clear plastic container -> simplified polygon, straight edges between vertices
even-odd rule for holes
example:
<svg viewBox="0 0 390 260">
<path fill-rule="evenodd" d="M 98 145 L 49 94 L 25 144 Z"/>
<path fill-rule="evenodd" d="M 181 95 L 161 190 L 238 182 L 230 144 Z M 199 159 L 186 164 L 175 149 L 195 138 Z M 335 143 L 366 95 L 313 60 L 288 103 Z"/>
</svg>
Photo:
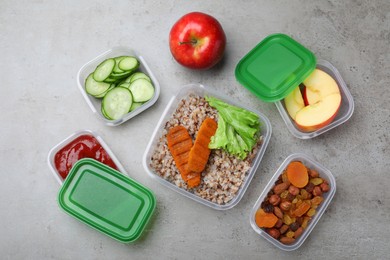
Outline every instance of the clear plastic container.
<svg viewBox="0 0 390 260">
<path fill-rule="evenodd" d="M 111 158 L 117 167 L 120 172 L 126 175 L 127 175 L 126 171 L 108 146 L 104 141 L 101 136 L 94 132 L 89 130 L 79 130 L 68 137 L 52 148 L 49 152 L 47 160 L 48 160 L 48 164 L 54 176 L 60 185 L 62 185 L 64 181 L 64 180 L 57 170 L 55 166 L 55 156 L 58 151 L 59 151 L 68 144 L 80 136 L 85 135 L 90 135 L 96 138 L 100 144 Z"/>
<path fill-rule="evenodd" d="M 181 88 L 181 89 L 177 95 L 173 96 L 165 109 L 155 129 L 149 143 L 143 156 L 143 166 L 149 175 L 163 185 L 181 194 L 202 204 L 218 210 L 226 210 L 232 208 L 240 201 L 249 185 L 259 165 L 264 154 L 270 139 L 272 131 L 271 125 L 267 117 L 261 113 L 234 102 L 230 99 L 219 94 L 200 84 L 190 84 Z M 186 190 L 181 188 L 157 175 L 150 166 L 152 155 L 162 134 L 164 125 L 169 119 L 177 107 L 179 102 L 192 93 L 200 96 L 204 96 L 208 95 L 216 97 L 227 103 L 237 106 L 242 107 L 255 113 L 259 116 L 261 127 L 261 134 L 263 137 L 263 142 L 252 163 L 251 169 L 246 176 L 244 181 L 237 194 L 231 201 L 223 205 L 218 204 L 202 198 Z"/>
<path fill-rule="evenodd" d="M 152 106 L 157 100 L 159 96 L 160 92 L 160 86 L 154 75 L 147 64 L 143 57 L 133 50 L 125 47 L 115 47 L 101 54 L 95 58 L 88 62 L 83 66 L 82 66 L 77 75 L 77 82 L 79 89 L 87 103 L 93 112 L 107 125 L 112 126 L 116 126 L 121 124 L 132 118 Z M 101 99 L 94 98 L 86 93 L 84 85 L 86 79 L 90 73 L 94 71 L 99 64 L 106 59 L 119 56 L 125 56 L 123 55 L 134 56 L 139 60 L 140 64 L 139 71 L 143 72 L 148 75 L 151 79 L 155 90 L 154 96 L 148 101 L 133 111 L 128 113 L 121 118 L 114 120 L 110 120 L 104 117 L 101 112 Z"/>
<path fill-rule="evenodd" d="M 296 250 L 302 245 L 313 229 L 327 208 L 333 197 L 336 191 L 336 182 L 334 177 L 330 171 L 320 164 L 308 156 L 304 154 L 298 153 L 294 153 L 287 157 L 270 180 L 253 207 L 250 214 L 250 223 L 253 229 L 264 238 L 271 243 L 277 247 L 283 250 L 288 251 Z M 280 242 L 272 237 L 266 232 L 262 229 L 258 227 L 255 221 L 255 215 L 261 204 L 264 200 L 269 192 L 273 187 L 277 178 L 281 175 L 291 161 L 300 161 L 309 168 L 317 170 L 321 178 L 322 178 L 328 181 L 330 188 L 329 192 L 323 193 L 324 201 L 318 206 L 316 214 L 312 218 L 309 222 L 307 227 L 302 234 L 294 243 L 290 245 L 286 245 Z"/>
<path fill-rule="evenodd" d="M 344 81 L 337 69 L 333 65 L 327 61 L 323 60 L 317 60 L 317 68 L 325 72 L 331 76 L 337 83 L 339 87 L 341 95 L 342 101 L 338 112 L 334 120 L 329 124 L 315 131 L 309 132 L 305 132 L 299 129 L 293 119 L 289 115 L 285 107 L 284 100 L 278 101 L 275 103 L 280 113 L 290 132 L 296 137 L 302 139 L 308 139 L 313 138 L 338 126 L 345 122 L 352 116 L 354 109 L 354 103 L 353 98 Z"/>
</svg>

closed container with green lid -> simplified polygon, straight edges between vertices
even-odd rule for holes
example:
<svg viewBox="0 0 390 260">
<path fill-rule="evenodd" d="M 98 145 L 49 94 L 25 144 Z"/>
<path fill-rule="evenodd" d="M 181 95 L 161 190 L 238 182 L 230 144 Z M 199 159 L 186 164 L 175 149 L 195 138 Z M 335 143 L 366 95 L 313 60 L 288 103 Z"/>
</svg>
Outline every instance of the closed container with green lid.
<svg viewBox="0 0 390 260">
<path fill-rule="evenodd" d="M 93 159 L 86 158 L 80 160 L 74 165 L 64 183 L 58 195 L 59 204 L 62 209 L 72 216 L 88 225 L 121 242 L 131 242 L 139 238 L 147 223 L 151 217 L 156 205 L 156 200 L 154 194 L 147 188 L 115 170 Z"/>
<path fill-rule="evenodd" d="M 262 41 L 246 55 L 240 61 L 236 67 L 235 74 L 236 78 L 242 85 L 248 89 L 263 101 L 270 102 L 278 101 L 286 97 L 290 92 L 307 78 L 316 67 L 316 59 L 313 53 L 299 43 L 288 36 L 283 34 L 272 34 Z"/>
</svg>

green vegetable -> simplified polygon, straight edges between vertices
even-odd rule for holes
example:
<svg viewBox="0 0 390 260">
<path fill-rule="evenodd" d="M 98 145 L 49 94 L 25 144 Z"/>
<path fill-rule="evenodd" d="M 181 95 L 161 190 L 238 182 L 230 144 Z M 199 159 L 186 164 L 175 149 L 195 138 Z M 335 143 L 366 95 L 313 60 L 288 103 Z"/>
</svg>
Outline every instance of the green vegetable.
<svg viewBox="0 0 390 260">
<path fill-rule="evenodd" d="M 258 115 L 250 111 L 234 106 L 228 104 L 214 97 L 207 96 L 204 98 L 208 101 L 209 105 L 217 109 L 219 115 L 218 122 L 218 127 L 216 133 L 211 139 L 209 146 L 210 149 L 224 149 L 230 154 L 238 156 L 240 159 L 244 159 L 252 149 L 256 142 L 258 133 L 260 128 L 260 124 Z"/>
</svg>

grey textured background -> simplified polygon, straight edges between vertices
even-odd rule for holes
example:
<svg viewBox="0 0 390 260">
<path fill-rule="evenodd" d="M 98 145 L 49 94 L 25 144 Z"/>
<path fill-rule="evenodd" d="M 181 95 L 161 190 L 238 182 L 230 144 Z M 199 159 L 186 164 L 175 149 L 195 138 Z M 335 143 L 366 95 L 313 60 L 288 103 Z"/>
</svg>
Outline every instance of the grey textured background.
<svg viewBox="0 0 390 260">
<path fill-rule="evenodd" d="M 389 257 L 390 191 L 389 153 L 390 83 L 390 1 L 385 1 L 100 1 L 13 1 L 1 0 L 0 5 L 0 85 L 0 159 L 0 215 L 1 223 L 0 250 L 2 259 L 97 259 L 101 258 L 132 259 L 255 259 L 284 258 L 383 259 Z M 202 83 L 262 112 L 270 119 L 273 129 L 271 141 L 256 175 L 240 203 L 229 211 L 216 211 L 185 198 L 162 186 L 147 175 L 141 164 L 142 155 L 158 119 L 170 98 L 183 85 L 191 82 Z M 50 148 L 78 129 L 90 129 L 100 133 L 132 177 L 154 190 L 158 201 L 156 213 L 142 238 L 133 244 L 121 244 L 83 225 L 62 212 L 57 205 L 56 198 L 59 187 L 47 165 L 46 158 Z M 291 36 L 313 51 L 317 57 L 331 62 L 340 72 L 354 97 L 355 111 L 351 119 L 339 127 L 311 140 L 300 140 L 290 134 L 274 104 L 261 102 L 235 81 L 234 70 L 237 62 L 264 37 L 274 32 L 283 32 Z M 332 203 L 303 246 L 295 252 L 283 252 L 256 234 L 249 225 L 249 212 L 268 181 L 285 157 L 294 152 L 304 152 L 312 156 L 333 172 L 337 182 L 337 193 Z M 149 63 L 161 85 L 161 95 L 156 104 L 147 111 L 118 127 L 107 127 L 93 115 L 76 86 L 76 73 L 83 64 L 111 47 L 121 45 L 138 50 Z M 220 21 L 227 35 L 227 48 L 225 58 L 221 64 L 209 71 L 190 71 L 178 65 L 171 56 L 167 41 L 170 28 L 179 17 L 190 11 L 202 11 L 211 14 Z"/>
</svg>

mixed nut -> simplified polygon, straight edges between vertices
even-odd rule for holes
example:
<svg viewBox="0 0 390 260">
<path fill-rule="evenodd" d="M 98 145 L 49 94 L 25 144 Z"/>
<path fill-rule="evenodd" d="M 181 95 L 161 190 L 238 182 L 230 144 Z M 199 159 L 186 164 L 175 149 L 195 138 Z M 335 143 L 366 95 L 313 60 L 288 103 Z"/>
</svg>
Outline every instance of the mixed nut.
<svg viewBox="0 0 390 260">
<path fill-rule="evenodd" d="M 292 161 L 279 177 L 256 213 L 255 218 L 256 223 L 259 227 L 264 229 L 269 235 L 284 244 L 292 244 L 304 231 L 308 226 L 310 220 L 316 213 L 317 208 L 324 200 L 323 194 L 329 191 L 330 187 L 328 182 L 320 176 L 316 170 L 308 168 L 301 161 Z"/>
</svg>

